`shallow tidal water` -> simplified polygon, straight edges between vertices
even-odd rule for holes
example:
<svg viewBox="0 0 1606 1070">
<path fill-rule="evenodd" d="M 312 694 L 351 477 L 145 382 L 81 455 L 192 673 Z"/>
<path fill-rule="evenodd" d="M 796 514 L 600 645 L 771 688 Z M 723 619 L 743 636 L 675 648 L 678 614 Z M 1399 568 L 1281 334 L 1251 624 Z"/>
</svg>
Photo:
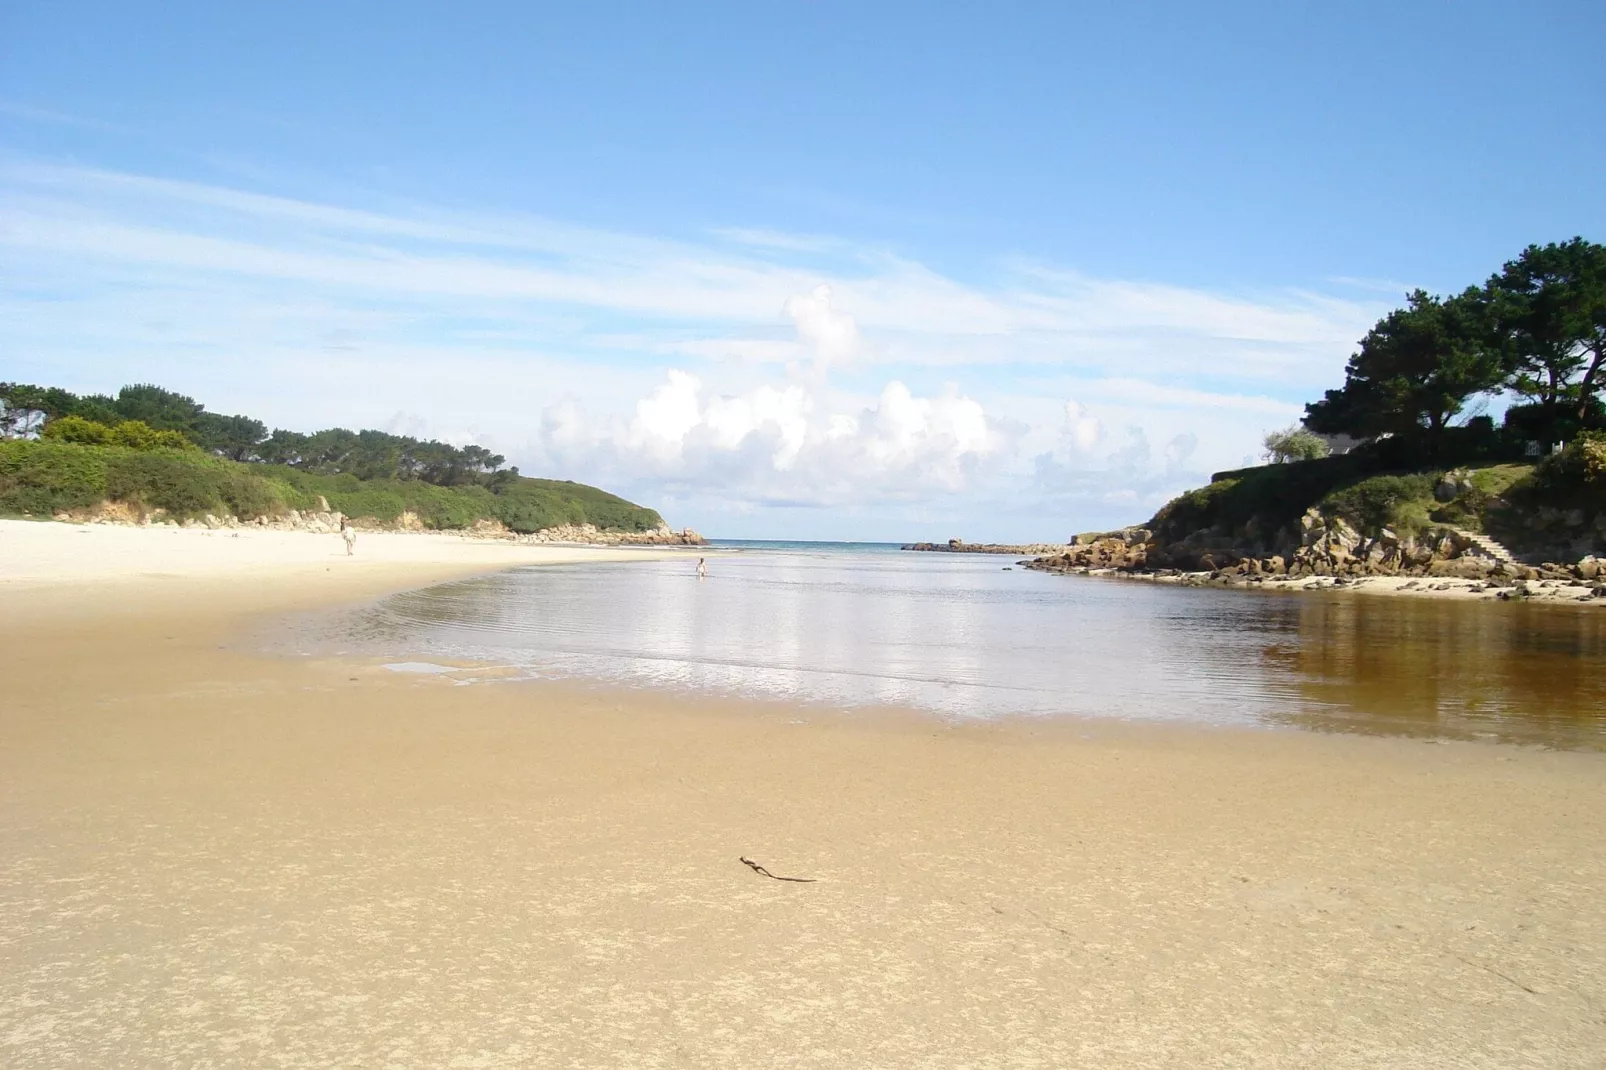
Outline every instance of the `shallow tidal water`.
<svg viewBox="0 0 1606 1070">
<path fill-rule="evenodd" d="M 1025 571 L 1007 557 L 889 552 L 873 547 L 820 548 L 793 544 L 710 554 L 707 580 L 695 575 L 695 559 L 530 568 L 408 592 L 298 632 L 294 645 L 399 658 L 486 661 L 530 676 L 555 676 L 857 707 L 907 705 L 950 717 L 1083 716 L 1521 742 L 1606 750 L 1606 613 L 1597 609 L 1340 594 L 1202 589 Z"/>
</svg>

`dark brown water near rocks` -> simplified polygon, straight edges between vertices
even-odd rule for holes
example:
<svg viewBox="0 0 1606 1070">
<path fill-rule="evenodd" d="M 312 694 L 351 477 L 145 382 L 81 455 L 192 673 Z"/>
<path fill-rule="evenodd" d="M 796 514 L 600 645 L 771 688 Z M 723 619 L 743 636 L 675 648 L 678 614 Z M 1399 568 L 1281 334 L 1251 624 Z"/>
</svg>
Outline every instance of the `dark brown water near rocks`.
<svg viewBox="0 0 1606 1070">
<path fill-rule="evenodd" d="M 1286 593 L 1184 588 L 1106 578 L 1048 575 L 1005 567 L 998 558 L 796 548 L 710 555 L 710 576 L 699 582 L 694 560 L 532 568 L 402 594 L 336 619 L 300 625 L 280 648 L 497 663 L 527 675 L 593 678 L 617 683 L 823 703 L 838 707 L 911 706 L 949 717 L 1050 716 L 1106 717 L 1527 743 L 1578 749 L 1606 750 L 1606 611 L 1600 608 L 1433 600 L 1346 593 Z"/>
<path fill-rule="evenodd" d="M 1302 728 L 1461 738 L 1491 738 L 1593 749 L 1606 749 L 1606 613 L 1595 607 L 1424 600 L 1362 594 L 1292 593 L 1272 597 L 1297 600 L 1287 641 L 1267 645 L 1262 654 L 1264 669 L 1295 679 L 1302 703 L 1269 719 Z"/>
</svg>

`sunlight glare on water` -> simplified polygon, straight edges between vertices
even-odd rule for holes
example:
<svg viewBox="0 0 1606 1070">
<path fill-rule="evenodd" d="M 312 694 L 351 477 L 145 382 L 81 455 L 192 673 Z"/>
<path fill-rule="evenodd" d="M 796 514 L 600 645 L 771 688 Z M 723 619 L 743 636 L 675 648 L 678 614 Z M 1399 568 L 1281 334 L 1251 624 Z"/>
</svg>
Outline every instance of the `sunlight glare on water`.
<svg viewBox="0 0 1606 1070">
<path fill-rule="evenodd" d="M 906 705 L 950 716 L 1079 715 L 1514 740 L 1596 749 L 1606 738 L 1606 613 L 1583 609 L 1360 596 L 1229 591 L 1041 574 L 1020 569 L 1007 557 L 794 548 L 709 554 L 710 576 L 699 582 L 694 559 L 531 568 L 397 595 L 343 626 L 366 649 L 398 656 L 498 661 L 548 675 L 587 677 L 641 685 L 859 706 Z"/>
</svg>

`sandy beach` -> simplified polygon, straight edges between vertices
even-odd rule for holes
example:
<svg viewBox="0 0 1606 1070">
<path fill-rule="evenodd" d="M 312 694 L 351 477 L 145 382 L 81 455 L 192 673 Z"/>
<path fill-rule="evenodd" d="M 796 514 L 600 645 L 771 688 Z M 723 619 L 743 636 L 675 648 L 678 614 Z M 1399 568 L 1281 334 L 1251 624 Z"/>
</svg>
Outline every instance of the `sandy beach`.
<svg viewBox="0 0 1606 1070">
<path fill-rule="evenodd" d="M 252 528 L 216 529 L 0 520 L 0 591 L 47 588 L 61 592 L 152 581 L 214 578 L 321 577 L 331 591 L 386 589 L 389 576 L 404 587 L 455 576 L 532 564 L 638 560 L 675 552 L 651 547 L 606 548 L 526 543 L 442 533 L 398 532 L 360 532 L 353 555 L 348 555 L 340 536 Z"/>
<path fill-rule="evenodd" d="M 523 546 L 439 536 L 364 534 L 349 560 L 336 537 L 0 523 L 0 847 L 0 1064 L 20 1068 L 79 1066 L 327 1067 L 1606 1067 L 1606 755 L 1480 744 L 1074 721 L 954 725 L 902 710 L 859 714 L 543 682 L 460 685 L 359 660 L 267 658 L 236 640 L 262 619 L 523 563 L 639 560 L 658 551 Z"/>
</svg>

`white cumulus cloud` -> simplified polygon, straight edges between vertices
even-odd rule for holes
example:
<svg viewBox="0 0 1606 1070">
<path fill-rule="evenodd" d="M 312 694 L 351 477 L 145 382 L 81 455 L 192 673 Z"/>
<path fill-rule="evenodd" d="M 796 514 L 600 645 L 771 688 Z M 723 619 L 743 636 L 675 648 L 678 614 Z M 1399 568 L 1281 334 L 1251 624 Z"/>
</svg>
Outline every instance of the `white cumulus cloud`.
<svg viewBox="0 0 1606 1070">
<path fill-rule="evenodd" d="M 1064 443 L 1074 453 L 1084 455 L 1089 454 L 1103 438 L 1103 430 L 1101 421 L 1089 413 L 1073 398 L 1065 403 L 1066 424 L 1063 437 Z"/>
<path fill-rule="evenodd" d="M 771 502 L 806 504 L 851 504 L 964 491 L 974 476 L 1008 454 L 1009 435 L 990 420 L 980 404 L 950 386 L 932 396 L 917 396 L 902 381 L 889 381 L 873 401 L 855 408 L 826 405 L 813 389 L 797 384 L 764 384 L 738 395 L 709 392 L 699 378 L 678 368 L 634 407 L 634 416 L 625 420 L 590 415 L 572 400 L 548 407 L 541 420 L 539 447 L 549 458 L 588 473 L 625 480 L 650 477 L 676 486 Z"/>
<path fill-rule="evenodd" d="M 829 285 L 821 284 L 807 296 L 793 296 L 785 303 L 785 312 L 792 319 L 800 340 L 814 352 L 815 371 L 822 376 L 832 368 L 847 365 L 857 356 L 860 345 L 860 336 L 853 318 L 833 306 L 833 291 Z"/>
</svg>

